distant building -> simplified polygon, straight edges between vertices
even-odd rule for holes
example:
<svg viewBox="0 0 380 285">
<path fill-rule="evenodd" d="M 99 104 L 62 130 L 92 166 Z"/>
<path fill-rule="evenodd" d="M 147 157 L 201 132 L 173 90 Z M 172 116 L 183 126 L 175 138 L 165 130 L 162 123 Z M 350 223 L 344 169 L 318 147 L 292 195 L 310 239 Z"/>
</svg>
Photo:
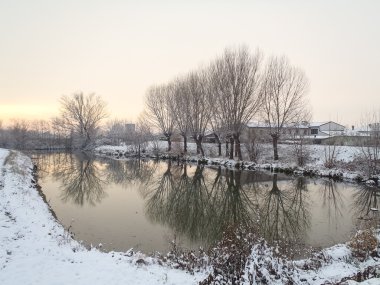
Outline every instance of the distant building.
<svg viewBox="0 0 380 285">
<path fill-rule="evenodd" d="M 268 123 L 252 121 L 247 124 L 246 130 L 243 133 L 245 137 L 249 139 L 250 136 L 254 135 L 259 137 L 263 140 L 270 140 L 271 129 Z M 289 139 L 295 136 L 310 136 L 310 130 L 309 126 L 307 122 L 303 122 L 301 123 L 293 123 L 284 125 L 281 131 L 280 135 L 282 139 Z"/>
<path fill-rule="evenodd" d="M 345 133 L 345 127 L 342 125 L 331 121 L 325 122 L 314 122 L 310 123 L 306 122 L 285 124 L 281 130 L 280 137 L 281 140 L 289 140 L 302 137 L 310 140 L 316 143 L 321 143 L 325 139 L 337 136 L 343 136 Z M 253 135 L 263 141 L 270 141 L 271 139 L 270 135 L 271 129 L 268 123 L 251 121 L 247 125 L 247 129 L 243 132 L 245 139 L 249 140 Z"/>
<path fill-rule="evenodd" d="M 355 134 L 357 135 L 364 136 L 371 136 L 378 135 L 380 131 L 380 123 L 372 123 L 368 124 L 359 128 L 360 129 L 355 130 Z"/>
<path fill-rule="evenodd" d="M 345 129 L 343 125 L 336 123 L 332 121 L 328 121 L 326 122 L 313 122 L 309 124 L 310 131 L 310 135 L 313 137 L 318 138 L 325 138 L 333 136 L 342 135 L 344 135 Z"/>
</svg>

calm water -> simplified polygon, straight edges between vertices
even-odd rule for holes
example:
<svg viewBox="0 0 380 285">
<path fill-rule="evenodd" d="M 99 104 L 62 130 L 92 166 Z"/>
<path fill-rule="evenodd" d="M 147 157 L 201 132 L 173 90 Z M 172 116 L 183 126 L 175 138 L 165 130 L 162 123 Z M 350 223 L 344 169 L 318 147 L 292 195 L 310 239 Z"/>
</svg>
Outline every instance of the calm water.
<svg viewBox="0 0 380 285">
<path fill-rule="evenodd" d="M 263 172 L 239 171 L 191 165 L 177 165 L 176 163 L 130 160 L 125 161 L 94 157 L 81 153 L 76 154 L 58 153 L 54 154 L 37 154 L 31 155 L 39 168 L 39 182 L 48 201 L 60 222 L 74 233 L 77 240 L 81 240 L 87 245 L 94 245 L 102 244 L 104 250 L 124 251 L 132 248 L 148 253 L 155 251 L 164 252 L 169 251 L 169 242 L 174 239 L 185 248 L 207 247 L 221 238 L 222 233 L 229 225 L 244 224 L 258 224 L 260 233 L 270 242 L 277 241 L 295 241 L 303 246 L 324 247 L 348 240 L 351 235 L 363 222 L 371 219 L 376 213 L 369 209 L 378 207 L 379 189 L 318 179 L 314 180 L 301 177 L 295 178 Z"/>
</svg>

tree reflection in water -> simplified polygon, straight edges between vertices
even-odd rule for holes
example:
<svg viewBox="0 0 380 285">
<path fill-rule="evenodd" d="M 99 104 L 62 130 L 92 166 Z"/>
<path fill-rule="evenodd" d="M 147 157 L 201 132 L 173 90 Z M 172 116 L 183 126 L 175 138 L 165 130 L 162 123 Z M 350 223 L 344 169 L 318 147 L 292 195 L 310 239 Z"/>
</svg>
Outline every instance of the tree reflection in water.
<svg viewBox="0 0 380 285">
<path fill-rule="evenodd" d="M 63 202 L 71 201 L 76 204 L 82 206 L 86 202 L 92 205 L 99 203 L 106 195 L 103 189 L 104 181 L 102 178 L 101 172 L 93 157 L 81 152 L 76 153 L 61 153 L 47 154 L 45 153 L 33 154 L 33 161 L 37 164 L 39 179 L 43 179 L 51 173 L 55 180 L 60 182 L 60 188 L 62 191 L 60 196 Z"/>
<path fill-rule="evenodd" d="M 188 166 L 186 164 L 179 166 L 172 167 L 171 163 L 169 162 L 166 170 L 163 175 L 154 179 L 148 187 L 149 191 L 146 194 L 146 215 L 153 221 L 159 223 L 168 225 L 176 233 L 185 235 L 191 240 L 202 240 L 211 232 L 206 231 L 211 222 L 208 218 L 213 210 L 209 203 L 210 195 L 203 175 L 204 167 L 199 165 L 197 166 L 193 176 L 189 177 L 187 171 Z"/>
<path fill-rule="evenodd" d="M 274 174 L 272 188 L 268 191 L 263 192 L 260 201 L 260 227 L 263 236 L 268 242 L 272 243 L 274 242 L 290 244 L 301 244 L 306 235 L 306 232 L 310 225 L 309 197 L 308 193 L 306 180 L 302 177 L 296 178 L 292 183 L 288 184 L 281 189 L 278 187 L 277 174 Z"/>
<path fill-rule="evenodd" d="M 380 226 L 379 202 L 380 194 L 380 188 L 372 186 L 362 185 L 358 191 L 354 193 L 354 207 L 356 216 L 358 217 L 357 226 L 360 230 L 372 228 L 374 227 L 377 228 Z"/>
<path fill-rule="evenodd" d="M 125 188 L 127 188 L 132 184 L 138 184 L 142 185 L 146 184 L 150 180 L 157 169 L 157 162 L 153 161 L 146 161 L 138 159 L 126 160 L 121 160 L 109 159 L 99 159 L 105 167 L 104 171 L 105 179 L 108 183 L 113 183 L 121 185 Z"/>
<path fill-rule="evenodd" d="M 104 187 L 106 184 L 113 183 L 121 185 L 126 189 L 132 184 L 139 184 L 138 187 L 144 189 L 144 187 L 152 177 L 157 168 L 157 162 L 152 161 L 132 160 L 120 160 L 97 158 L 82 152 L 76 153 L 33 154 L 33 160 L 37 165 L 39 173 L 39 179 L 43 179 L 51 173 L 55 179 L 61 183 L 60 189 L 62 190 L 61 197 L 62 201 L 66 202 L 70 201 L 81 206 L 87 203 L 94 206 L 107 196 Z"/>
<path fill-rule="evenodd" d="M 215 222 L 220 226 L 219 233 L 223 231 L 230 226 L 251 226 L 257 221 L 257 194 L 255 184 L 242 184 L 242 172 L 227 169 L 223 169 L 223 176 L 222 173 L 222 169 L 219 168 L 213 184 L 213 203 L 217 213 Z"/>
<path fill-rule="evenodd" d="M 310 214 L 308 210 L 307 184 L 303 178 L 296 179 L 292 186 L 281 191 L 277 186 L 277 175 L 273 175 L 273 188 L 269 191 L 262 191 L 262 184 L 254 181 L 248 182 L 242 180 L 242 172 L 238 171 L 219 168 L 213 173 L 207 172 L 207 176 L 203 166 L 197 165 L 193 176 L 188 176 L 186 165 L 182 165 L 180 174 L 173 174 L 172 167 L 169 163 L 167 168 L 163 175 L 152 181 L 146 196 L 146 213 L 152 221 L 167 225 L 177 233 L 187 236 L 190 240 L 197 241 L 210 245 L 220 239 L 227 227 L 238 226 L 255 227 L 260 218 L 261 234 L 270 241 L 275 241 L 285 239 L 299 240 L 309 226 Z"/>
<path fill-rule="evenodd" d="M 100 170 L 95 162 L 93 157 L 83 153 L 76 153 L 72 155 L 68 155 L 69 159 L 64 163 L 60 163 L 58 168 L 54 171 L 53 176 L 62 183 L 60 187 L 62 189 L 61 198 L 64 202 L 72 201 L 74 203 L 82 206 L 86 202 L 89 204 L 94 206 L 107 196 L 103 188 L 105 181 L 102 176 Z"/>
<path fill-rule="evenodd" d="M 339 221 L 343 216 L 342 208 L 344 207 L 344 202 L 343 197 L 341 191 L 338 190 L 336 182 L 330 179 L 322 181 L 322 186 L 320 189 L 322 193 L 323 205 L 322 203 L 323 208 L 327 209 L 327 214 L 329 225 L 334 224 L 336 229 L 338 229 Z"/>
</svg>

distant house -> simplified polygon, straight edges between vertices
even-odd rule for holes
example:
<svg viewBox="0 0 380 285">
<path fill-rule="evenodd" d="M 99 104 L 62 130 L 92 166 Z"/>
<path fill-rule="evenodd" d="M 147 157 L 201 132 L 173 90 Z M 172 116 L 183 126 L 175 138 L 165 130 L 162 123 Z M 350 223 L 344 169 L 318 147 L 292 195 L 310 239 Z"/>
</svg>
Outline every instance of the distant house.
<svg viewBox="0 0 380 285">
<path fill-rule="evenodd" d="M 380 136 L 380 123 L 370 123 L 356 128 L 352 125 L 351 129 L 345 131 L 343 135 L 339 136 L 339 135 L 325 139 L 325 143 L 333 142 L 337 144 L 344 145 L 352 145 L 356 146 L 366 144 L 370 144 L 373 139 L 377 140 Z"/>
<path fill-rule="evenodd" d="M 203 138 L 203 142 L 208 143 L 216 143 L 216 139 L 215 135 L 213 131 L 206 131 Z"/>
<path fill-rule="evenodd" d="M 310 123 L 306 122 L 296 123 L 292 123 L 284 125 L 281 131 L 280 135 L 281 140 L 287 140 L 296 138 L 301 136 L 307 139 L 311 139 L 315 143 L 321 143 L 325 139 L 332 137 L 344 135 L 345 131 L 345 127 L 343 125 L 330 121 L 326 122 L 314 122 Z M 271 129 L 268 123 L 251 121 L 247 125 L 246 131 L 244 131 L 244 138 L 250 141 L 250 136 L 254 135 L 264 141 L 270 141 L 270 133 Z"/>
<path fill-rule="evenodd" d="M 310 131 L 310 135 L 315 138 L 325 138 L 333 136 L 344 135 L 345 130 L 344 126 L 339 124 L 332 121 L 328 121 L 326 122 L 313 122 L 309 124 Z"/>
<path fill-rule="evenodd" d="M 271 129 L 268 123 L 252 121 L 247 124 L 247 128 L 244 132 L 244 138 L 248 138 L 253 135 L 260 137 L 264 140 L 270 140 L 270 135 Z M 294 123 L 284 125 L 281 131 L 281 135 L 282 139 L 289 139 L 295 136 L 310 136 L 310 130 L 309 126 L 307 122 L 303 122 L 298 124 Z"/>
</svg>

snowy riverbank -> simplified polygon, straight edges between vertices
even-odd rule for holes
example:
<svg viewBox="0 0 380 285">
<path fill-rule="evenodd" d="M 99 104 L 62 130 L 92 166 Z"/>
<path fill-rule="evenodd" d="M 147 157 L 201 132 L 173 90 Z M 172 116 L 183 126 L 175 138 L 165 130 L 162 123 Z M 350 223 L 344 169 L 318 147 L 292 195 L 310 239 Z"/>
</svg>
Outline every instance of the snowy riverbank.
<svg viewBox="0 0 380 285">
<path fill-rule="evenodd" d="M 334 166 L 329 168 L 325 166 L 329 151 L 333 151 L 326 146 L 320 145 L 309 145 L 304 148 L 308 148 L 309 157 L 306 163 L 302 168 L 298 166 L 295 158 L 293 146 L 289 144 L 279 144 L 279 151 L 280 158 L 277 162 L 272 159 L 273 155 L 272 146 L 268 144 L 263 144 L 260 149 L 260 155 L 256 162 L 249 161 L 243 145 L 243 161 L 233 160 L 223 157 L 217 157 L 217 144 L 204 144 L 205 153 L 205 157 L 196 156 L 196 147 L 194 143 L 188 143 L 188 154 L 184 156 L 181 153 L 181 143 L 175 143 L 171 152 L 167 153 L 165 150 L 167 146 L 166 142 L 161 141 L 155 144 L 149 144 L 146 148 L 146 152 L 141 154 L 144 157 L 157 157 L 165 159 L 169 158 L 192 162 L 198 162 L 211 165 L 220 165 L 233 168 L 239 168 L 253 170 L 265 169 L 283 172 L 290 174 L 315 176 L 326 177 L 353 182 L 361 182 L 371 184 L 380 180 L 380 176 L 368 176 L 366 166 L 359 158 L 362 151 L 360 147 L 346 146 L 338 146 L 334 149 Z M 131 146 L 107 146 L 99 146 L 94 150 L 95 154 L 117 158 L 136 156 L 136 149 Z"/>
<path fill-rule="evenodd" d="M 71 237 L 53 216 L 48 207 L 37 190 L 33 175 L 33 165 L 29 158 L 18 152 L 0 149 L 0 250 L 0 284 L 146 284 L 197 284 L 215 271 L 209 269 L 193 275 L 182 271 L 159 265 L 158 260 L 139 253 L 134 254 L 118 252 L 103 253 L 95 249 L 89 250 L 85 248 Z M 259 243 L 253 247 L 244 267 L 244 279 L 243 284 L 250 284 L 249 280 L 257 281 L 266 279 L 267 284 L 282 284 L 291 280 L 297 284 L 321 284 L 325 282 L 339 282 L 346 277 L 352 277 L 367 268 L 372 278 L 376 268 L 380 268 L 380 258 L 368 256 L 363 260 L 357 259 L 348 245 L 339 245 L 323 250 L 312 258 L 299 261 L 289 261 L 276 257 L 274 252 L 263 243 Z M 380 279 L 373 279 L 365 284 L 379 284 Z M 380 235 L 377 230 L 375 235 L 378 240 Z M 377 247 L 375 257 L 380 252 Z"/>
</svg>

